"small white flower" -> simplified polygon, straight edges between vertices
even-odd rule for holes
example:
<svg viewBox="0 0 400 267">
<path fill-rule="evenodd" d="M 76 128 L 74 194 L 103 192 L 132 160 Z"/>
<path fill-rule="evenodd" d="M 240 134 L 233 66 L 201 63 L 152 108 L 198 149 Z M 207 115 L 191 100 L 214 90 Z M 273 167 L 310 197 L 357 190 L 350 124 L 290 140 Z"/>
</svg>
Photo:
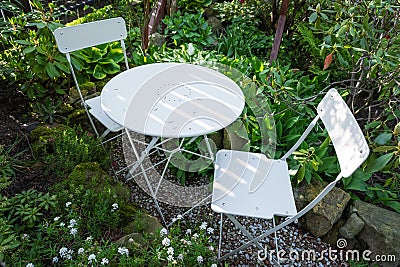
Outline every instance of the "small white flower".
<svg viewBox="0 0 400 267">
<path fill-rule="evenodd" d="M 25 266 L 28 267 L 34 267 L 34 264 L 33 263 L 29 263 Z"/>
<path fill-rule="evenodd" d="M 90 237 L 87 237 L 85 241 L 91 241 L 93 239 L 92 236 L 88 236 Z"/>
<path fill-rule="evenodd" d="M 23 234 L 22 236 L 22 240 L 28 239 L 29 237 L 29 235 L 27 234 Z"/>
<path fill-rule="evenodd" d="M 70 202 L 68 202 L 64 205 L 66 205 L 66 207 L 68 207 L 73 203 Z"/>
<path fill-rule="evenodd" d="M 52 263 L 58 263 L 59 260 L 58 257 L 54 257 L 52 260 Z"/>
<path fill-rule="evenodd" d="M 183 254 L 179 254 L 177 258 L 179 260 L 183 261 L 184 258 Z"/>
<path fill-rule="evenodd" d="M 160 235 L 163 236 L 167 235 L 168 233 L 167 229 L 165 228 L 164 228 L 160 230 Z"/>
<path fill-rule="evenodd" d="M 196 232 L 194 235 L 193 233 L 193 238 L 196 240 L 199 236 Z"/>
<path fill-rule="evenodd" d="M 191 241 L 187 241 L 187 245 L 191 246 L 190 245 L 192 244 Z"/>
<path fill-rule="evenodd" d="M 200 227 L 201 230 L 205 230 L 207 227 L 207 222 L 203 222 Z"/>
<path fill-rule="evenodd" d="M 105 265 L 109 264 L 109 260 L 106 258 L 102 258 L 101 265 Z"/>
<path fill-rule="evenodd" d="M 197 258 L 197 262 L 201 264 L 202 262 L 203 264 L 203 257 L 202 256 L 198 256 Z"/>
<path fill-rule="evenodd" d="M 118 210 L 118 205 L 119 204 L 115 203 L 113 205 L 112 203 L 112 207 L 111 211 L 114 212 L 117 208 Z"/>
<path fill-rule="evenodd" d="M 88 259 L 88 263 L 91 264 L 93 260 L 94 261 L 97 262 L 95 254 L 90 254 L 92 255 L 89 255 Z"/>
<path fill-rule="evenodd" d="M 53 219 L 55 222 L 59 220 L 61 218 L 58 216 Z"/>
<path fill-rule="evenodd" d="M 78 249 L 78 255 L 83 253 L 85 251 L 84 248 L 82 248 L 82 247 Z"/>
<path fill-rule="evenodd" d="M 76 235 L 77 231 L 77 229 L 75 228 L 71 228 L 70 230 L 70 234 L 74 236 Z"/>
<path fill-rule="evenodd" d="M 62 247 L 59 251 L 59 253 L 61 257 L 62 258 L 66 257 L 66 256 L 68 253 L 68 248 L 64 247 Z"/>
<path fill-rule="evenodd" d="M 126 256 L 129 256 L 129 250 L 125 247 L 119 247 L 118 249 L 118 253 L 120 253 L 122 255 L 126 254 Z"/>
<path fill-rule="evenodd" d="M 170 238 L 169 240 L 166 236 L 162 241 L 162 245 L 167 246 L 171 245 L 170 244 Z"/>
<path fill-rule="evenodd" d="M 207 233 L 210 234 L 212 234 L 214 231 L 214 229 L 210 227 L 207 228 Z"/>
<path fill-rule="evenodd" d="M 217 267 L 217 263 L 216 265 L 215 263 L 210 266 L 212 267 Z"/>
<path fill-rule="evenodd" d="M 128 241 L 129 243 L 133 243 L 134 241 L 134 239 L 133 238 L 129 238 Z"/>
<path fill-rule="evenodd" d="M 168 261 L 173 261 L 174 259 L 173 255 L 169 255 L 167 258 Z"/>
<path fill-rule="evenodd" d="M 210 246 L 209 249 L 210 251 L 214 251 L 214 247 L 212 246 Z"/>
<path fill-rule="evenodd" d="M 60 227 L 64 227 L 65 225 L 66 224 L 62 222 L 61 224 L 60 222 Z"/>
<path fill-rule="evenodd" d="M 76 225 L 77 221 L 75 219 L 71 219 L 69 223 L 69 224 L 68 228 L 72 228 Z"/>
<path fill-rule="evenodd" d="M 177 217 L 178 220 L 180 220 L 184 217 L 182 215 L 178 214 Z"/>
<path fill-rule="evenodd" d="M 186 232 L 187 235 L 190 235 L 191 233 L 191 229 L 187 229 Z"/>
<path fill-rule="evenodd" d="M 174 254 L 174 250 L 173 247 L 169 247 L 167 251 L 167 254 L 172 255 Z"/>
</svg>

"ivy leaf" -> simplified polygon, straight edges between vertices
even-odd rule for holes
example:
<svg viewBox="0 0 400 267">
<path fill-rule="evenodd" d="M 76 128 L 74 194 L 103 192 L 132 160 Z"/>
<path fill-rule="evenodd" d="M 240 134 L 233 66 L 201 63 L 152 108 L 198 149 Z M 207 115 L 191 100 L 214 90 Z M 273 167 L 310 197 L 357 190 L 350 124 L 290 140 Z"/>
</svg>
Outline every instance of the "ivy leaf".
<svg viewBox="0 0 400 267">
<path fill-rule="evenodd" d="M 324 63 L 323 70 L 326 70 L 332 62 L 332 60 L 333 54 L 331 53 L 332 54 L 328 54 L 325 59 Z"/>
</svg>

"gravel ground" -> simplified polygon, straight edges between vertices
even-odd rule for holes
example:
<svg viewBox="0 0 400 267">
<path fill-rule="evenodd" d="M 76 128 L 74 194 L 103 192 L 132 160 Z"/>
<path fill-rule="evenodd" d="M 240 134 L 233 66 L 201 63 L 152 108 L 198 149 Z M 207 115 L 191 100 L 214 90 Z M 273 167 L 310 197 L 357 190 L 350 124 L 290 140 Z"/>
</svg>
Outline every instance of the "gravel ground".
<svg viewBox="0 0 400 267">
<path fill-rule="evenodd" d="M 297 224 L 291 224 L 277 232 L 277 242 L 280 253 L 284 253 L 284 259 L 281 259 L 281 266 L 348 266 L 348 263 L 339 261 L 341 255 L 337 255 L 337 260 L 331 260 L 335 257 L 329 257 L 327 252 L 320 254 L 325 250 L 329 250 L 329 245 L 317 238 L 306 232 Z M 254 245 L 246 249 L 227 259 L 224 263 L 228 266 L 273 266 L 268 255 L 273 254 L 272 258 L 276 260 L 275 243 L 274 235 L 270 235 L 261 242 L 262 247 L 267 250 L 267 256 Z M 186 225 L 198 225 L 202 222 L 207 222 L 208 226 L 214 228 L 213 241 L 218 247 L 220 214 L 213 212 L 208 201 L 204 205 L 198 206 L 183 218 Z M 130 185 L 132 192 L 132 201 L 152 215 L 162 221 L 144 181 L 143 177 L 140 173 L 136 178 L 126 182 Z M 242 235 L 230 220 L 224 218 L 223 228 L 222 255 L 239 246 L 248 240 L 246 236 Z M 125 138 L 114 141 L 113 164 L 117 169 L 123 167 L 132 162 L 135 157 L 132 150 L 128 146 Z M 182 191 L 176 189 L 179 185 L 174 177 L 167 171 L 165 178 L 166 183 L 161 184 L 157 196 L 165 197 L 167 200 L 172 199 L 177 200 L 182 199 Z M 240 222 L 245 225 L 249 231 L 253 236 L 257 236 L 272 227 L 272 222 L 255 218 L 237 217 Z M 176 216 L 185 212 L 189 208 L 182 208 L 160 201 L 159 204 L 167 223 L 171 222 Z M 158 171 L 147 172 L 151 185 L 155 188 L 164 164 L 160 164 L 156 169 Z M 156 155 L 156 154 L 145 160 L 143 164 L 146 168 L 164 159 L 163 155 Z M 123 171 L 116 176 L 121 181 L 125 181 L 125 175 L 128 171 Z M 201 184 L 197 182 L 189 185 L 195 189 L 200 188 Z M 311 258 L 308 253 L 315 253 L 316 260 L 306 260 Z M 196 203 L 199 198 L 192 196 Z M 144 147 L 139 147 L 139 152 Z M 168 193 L 173 195 L 168 198 Z M 203 191 L 201 196 L 205 196 Z M 139 173 L 138 169 L 135 174 Z M 192 193 L 196 192 L 188 190 Z"/>
</svg>

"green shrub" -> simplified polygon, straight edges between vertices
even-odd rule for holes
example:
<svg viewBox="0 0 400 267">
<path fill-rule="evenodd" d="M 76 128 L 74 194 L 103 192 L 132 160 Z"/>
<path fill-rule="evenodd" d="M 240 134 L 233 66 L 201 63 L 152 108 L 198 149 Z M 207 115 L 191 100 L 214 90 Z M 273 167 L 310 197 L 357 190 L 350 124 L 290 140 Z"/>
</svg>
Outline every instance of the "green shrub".
<svg viewBox="0 0 400 267">
<path fill-rule="evenodd" d="M 109 151 L 105 151 L 103 147 L 93 134 L 90 132 L 83 131 L 79 126 L 73 128 L 62 125 L 53 128 L 45 127 L 39 127 L 32 132 L 31 137 L 35 143 L 33 144 L 34 151 L 38 158 L 46 164 L 48 170 L 54 172 L 59 177 L 63 177 L 71 172 L 76 165 L 86 162 L 99 162 L 101 166 L 106 167 L 108 166 L 108 161 Z"/>
<path fill-rule="evenodd" d="M 182 13 L 179 11 L 170 16 L 168 16 L 163 19 L 163 21 L 166 25 L 165 35 L 171 38 L 176 46 L 192 43 L 199 46 L 204 48 L 212 46 L 215 41 L 215 37 L 213 36 L 212 29 L 205 20 L 200 12 L 195 14 L 186 13 Z"/>
</svg>

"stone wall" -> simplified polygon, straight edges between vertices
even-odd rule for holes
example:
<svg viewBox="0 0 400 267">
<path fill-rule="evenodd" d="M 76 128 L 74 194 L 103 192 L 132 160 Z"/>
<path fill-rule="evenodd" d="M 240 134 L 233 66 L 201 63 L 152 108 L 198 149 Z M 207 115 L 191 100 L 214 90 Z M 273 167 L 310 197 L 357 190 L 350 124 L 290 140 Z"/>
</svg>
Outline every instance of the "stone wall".
<svg viewBox="0 0 400 267">
<path fill-rule="evenodd" d="M 338 188 L 334 188 L 325 198 L 300 220 L 302 226 L 315 236 L 332 245 L 333 249 L 341 250 L 351 256 L 352 252 L 357 252 L 360 260 L 364 257 L 371 260 L 371 264 L 386 267 L 393 267 L 400 266 L 400 214 L 359 200 L 351 201 L 349 194 Z M 300 210 L 309 202 L 324 188 L 325 184 L 321 183 L 313 183 L 315 184 L 300 187 L 295 189 L 296 206 Z M 358 255 L 354 254 L 355 259 Z M 373 263 L 374 259 L 378 260 Z"/>
</svg>

